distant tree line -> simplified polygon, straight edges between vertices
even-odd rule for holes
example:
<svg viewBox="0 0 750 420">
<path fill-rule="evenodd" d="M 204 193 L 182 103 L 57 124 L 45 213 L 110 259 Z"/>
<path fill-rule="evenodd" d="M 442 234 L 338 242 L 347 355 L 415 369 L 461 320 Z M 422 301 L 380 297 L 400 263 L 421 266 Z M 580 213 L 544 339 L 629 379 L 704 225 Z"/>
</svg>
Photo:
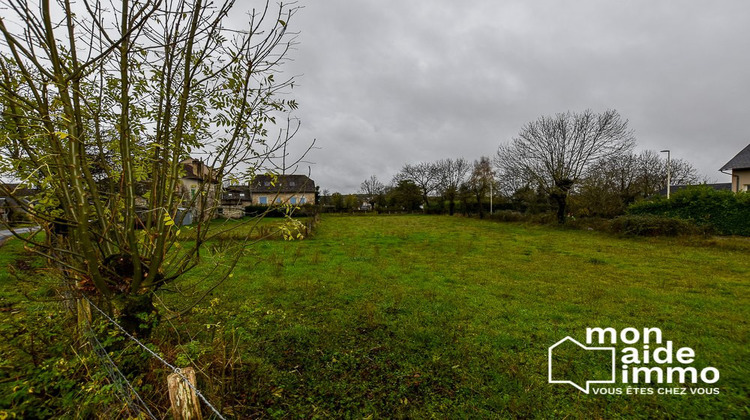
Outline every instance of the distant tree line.
<svg viewBox="0 0 750 420">
<path fill-rule="evenodd" d="M 517 136 L 507 143 L 501 144 L 493 157 L 484 156 L 472 162 L 462 157 L 405 164 L 389 183 L 383 183 L 374 175 L 363 181 L 357 194 L 324 193 L 320 201 L 332 211 L 348 211 L 371 210 L 382 212 L 414 212 L 477 215 L 482 217 L 490 211 L 513 211 L 526 214 L 552 213 L 561 224 L 570 216 L 614 217 L 623 214 L 629 205 L 637 201 L 657 194 L 667 186 L 667 161 L 656 151 L 635 152 L 635 138 L 626 121 L 614 110 L 597 113 L 587 110 L 580 113 L 567 112 L 539 118 L 523 126 Z M 671 185 L 699 183 L 699 177 L 694 167 L 683 159 L 670 161 Z"/>
</svg>

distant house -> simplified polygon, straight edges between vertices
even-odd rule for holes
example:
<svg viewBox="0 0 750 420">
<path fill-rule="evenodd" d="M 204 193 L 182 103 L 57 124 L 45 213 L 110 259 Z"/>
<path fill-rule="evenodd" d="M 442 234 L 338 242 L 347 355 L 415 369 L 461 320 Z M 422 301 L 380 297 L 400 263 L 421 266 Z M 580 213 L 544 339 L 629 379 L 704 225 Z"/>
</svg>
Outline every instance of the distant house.
<svg viewBox="0 0 750 420">
<path fill-rule="evenodd" d="M 293 205 L 315 204 L 315 182 L 307 176 L 303 175 L 257 175 L 250 183 L 249 188 L 253 205 L 289 204 Z"/>
<path fill-rule="evenodd" d="M 195 219 L 199 214 L 203 213 L 204 208 L 219 207 L 213 198 L 217 188 L 219 188 L 219 175 L 215 169 L 205 164 L 202 160 L 190 158 L 180 162 L 184 173 L 180 180 L 180 184 L 178 187 L 178 193 L 182 200 L 182 208 L 190 210 Z M 200 193 L 205 192 L 205 197 L 195 197 Z"/>
<path fill-rule="evenodd" d="M 733 192 L 746 191 L 750 191 L 750 144 L 733 158 L 720 169 L 721 172 L 731 171 L 732 180 L 731 185 L 731 189 Z"/>
<path fill-rule="evenodd" d="M 245 214 L 245 207 L 252 204 L 252 196 L 250 192 L 250 187 L 246 185 L 229 185 L 223 189 L 221 205 L 218 210 L 218 214 L 224 217 L 231 218 L 242 218 Z"/>
</svg>

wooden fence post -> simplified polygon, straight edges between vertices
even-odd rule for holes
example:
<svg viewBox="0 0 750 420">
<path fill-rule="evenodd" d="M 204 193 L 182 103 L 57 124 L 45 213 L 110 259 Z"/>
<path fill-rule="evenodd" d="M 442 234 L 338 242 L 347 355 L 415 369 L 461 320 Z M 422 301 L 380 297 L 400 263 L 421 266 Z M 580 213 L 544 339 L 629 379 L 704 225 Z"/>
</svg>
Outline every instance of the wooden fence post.
<svg viewBox="0 0 750 420">
<path fill-rule="evenodd" d="M 195 392 L 178 373 L 174 373 L 169 375 L 167 379 L 172 412 L 175 420 L 202 420 L 202 416 L 199 401 Z M 181 370 L 182 375 L 189 380 L 194 387 L 196 386 L 196 375 L 193 367 L 188 367 Z"/>
</svg>

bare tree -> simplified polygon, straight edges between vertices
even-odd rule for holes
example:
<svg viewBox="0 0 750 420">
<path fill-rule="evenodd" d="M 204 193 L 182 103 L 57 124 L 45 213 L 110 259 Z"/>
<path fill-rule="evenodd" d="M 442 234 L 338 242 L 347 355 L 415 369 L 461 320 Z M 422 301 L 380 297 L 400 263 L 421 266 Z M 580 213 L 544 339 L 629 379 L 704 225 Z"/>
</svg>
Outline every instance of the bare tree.
<svg viewBox="0 0 750 420">
<path fill-rule="evenodd" d="M 628 204 L 632 203 L 639 195 L 637 184 L 639 180 L 639 155 L 628 153 L 621 156 L 601 160 L 595 163 L 588 175 L 581 182 L 573 198 L 577 211 L 582 215 L 612 217 L 623 213 Z"/>
<path fill-rule="evenodd" d="M 656 193 L 660 190 L 666 188 L 667 176 L 667 163 L 664 156 L 652 150 L 647 150 L 640 153 L 637 157 L 638 161 L 637 168 L 637 184 L 639 191 L 644 197 Z M 671 185 L 683 185 L 694 184 L 700 182 L 700 177 L 696 169 L 688 162 L 682 159 L 672 159 L 669 165 L 669 169 L 671 181 Z"/>
<path fill-rule="evenodd" d="M 385 191 L 385 186 L 379 181 L 375 175 L 371 175 L 369 178 L 362 182 L 360 189 L 361 193 L 367 195 L 367 201 L 372 207 L 374 209 L 376 204 L 378 201 L 378 197 L 383 195 Z"/>
<path fill-rule="evenodd" d="M 151 311 L 153 292 L 199 264 L 204 243 L 210 238 L 207 221 L 215 211 L 221 192 L 219 180 L 232 174 L 250 173 L 269 162 L 289 139 L 289 131 L 275 138 L 269 135 L 277 114 L 295 109 L 297 104 L 278 95 L 292 87 L 292 79 L 280 79 L 278 71 L 295 39 L 286 29 L 297 8 L 282 5 L 250 11 L 245 27 L 226 27 L 225 21 L 236 2 L 192 0 L 105 3 L 95 0 L 30 3 L 24 0 L 2 0 L 0 23 L 0 166 L 1 176 L 19 179 L 37 187 L 40 192 L 27 209 L 47 234 L 23 238 L 51 262 L 51 266 L 76 294 L 85 293 L 106 303 L 137 329 L 137 313 Z M 198 188 L 187 200 L 178 193 L 184 171 L 182 162 L 195 152 L 203 153 Z M 200 210 L 192 241 L 178 243 L 179 206 L 191 205 Z M 237 259 L 218 264 L 211 277 L 221 280 L 227 277 Z M 136 203 L 142 199 L 143 211 L 136 211 Z"/>
<path fill-rule="evenodd" d="M 491 186 L 494 181 L 494 177 L 489 157 L 483 156 L 477 162 L 475 159 L 472 169 L 468 184 L 471 191 L 475 196 L 478 206 L 480 218 L 484 218 L 484 213 L 483 200 L 491 190 Z"/>
<path fill-rule="evenodd" d="M 440 160 L 435 163 L 435 169 L 439 181 L 437 187 L 438 191 L 443 198 L 449 202 L 449 214 L 453 216 L 455 209 L 455 204 L 460 186 L 465 180 L 471 168 L 471 166 L 467 160 L 463 158 L 452 159 L 448 158 Z"/>
<path fill-rule="evenodd" d="M 630 153 L 598 161 L 586 177 L 582 180 L 581 185 L 575 195 L 575 199 L 578 209 L 585 214 L 603 216 L 614 216 L 623 213 L 628 206 L 637 200 L 651 196 L 666 188 L 667 170 L 666 159 L 655 151 L 647 150 L 638 154 Z M 671 161 L 670 168 L 673 185 L 693 184 L 700 181 L 694 166 L 683 160 L 677 159 Z"/>
<path fill-rule="evenodd" d="M 554 116 L 543 116 L 535 121 L 527 123 L 511 143 L 500 146 L 496 155 L 496 163 L 505 173 L 517 174 L 540 186 L 557 205 L 557 220 L 564 224 L 569 193 L 589 172 L 596 162 L 629 152 L 634 147 L 634 138 L 627 121 L 622 119 L 616 111 L 608 110 L 600 114 L 587 110 L 581 113 L 561 113 Z"/>
<path fill-rule="evenodd" d="M 435 164 L 430 162 L 422 162 L 415 164 L 406 164 L 394 178 L 394 184 L 398 184 L 399 181 L 405 180 L 409 180 L 416 184 L 421 189 L 422 193 L 423 202 L 426 209 L 429 204 L 429 195 L 436 190 L 439 180 L 438 173 Z"/>
<path fill-rule="evenodd" d="M 504 164 L 497 154 L 492 161 L 493 168 L 496 176 L 496 182 L 498 189 L 498 193 L 509 197 L 521 190 L 533 189 L 537 186 L 536 182 L 518 167 L 504 165 Z"/>
<path fill-rule="evenodd" d="M 645 196 L 656 193 L 662 188 L 666 188 L 666 163 L 658 153 L 652 150 L 646 150 L 638 155 L 638 164 L 636 169 L 637 173 L 637 182 L 636 187 L 641 194 Z"/>
</svg>

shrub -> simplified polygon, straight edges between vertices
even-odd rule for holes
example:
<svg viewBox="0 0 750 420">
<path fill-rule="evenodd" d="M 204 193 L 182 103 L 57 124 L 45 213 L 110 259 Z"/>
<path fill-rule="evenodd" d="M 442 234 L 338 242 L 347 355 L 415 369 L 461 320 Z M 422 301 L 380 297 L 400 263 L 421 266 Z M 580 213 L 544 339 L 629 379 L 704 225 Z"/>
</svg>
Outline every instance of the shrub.
<svg viewBox="0 0 750 420">
<path fill-rule="evenodd" d="M 541 224 L 557 224 L 557 219 L 556 214 L 547 212 L 548 213 L 538 213 L 529 215 L 528 221 L 532 223 Z"/>
<path fill-rule="evenodd" d="M 576 217 L 576 218 L 568 220 L 565 225 L 565 227 L 574 229 L 585 230 L 607 231 L 611 231 L 611 225 L 612 219 L 608 218 L 598 217 Z"/>
<path fill-rule="evenodd" d="M 750 194 L 744 193 L 733 193 L 729 191 L 719 191 L 707 186 L 693 186 L 676 192 L 669 200 L 661 197 L 648 201 L 640 202 L 630 206 L 627 212 L 632 215 L 652 215 L 689 220 L 700 226 L 710 228 L 717 233 L 725 235 L 737 235 L 750 236 Z"/>
<path fill-rule="evenodd" d="M 430 202 L 428 206 L 426 206 L 423 210 L 425 214 L 433 214 L 431 215 L 440 214 L 446 214 L 448 213 L 447 209 L 448 203 L 441 200 L 440 202 L 436 201 Z"/>
<path fill-rule="evenodd" d="M 610 231 L 626 235 L 645 236 L 669 236 L 692 235 L 701 233 L 702 230 L 689 221 L 675 218 L 661 216 L 647 215 L 625 215 L 613 219 L 610 224 Z"/>
<path fill-rule="evenodd" d="M 506 222 L 520 222 L 527 221 L 530 217 L 522 213 L 517 211 L 509 210 L 501 210 L 493 213 L 490 217 L 492 220 L 496 220 Z"/>
</svg>

